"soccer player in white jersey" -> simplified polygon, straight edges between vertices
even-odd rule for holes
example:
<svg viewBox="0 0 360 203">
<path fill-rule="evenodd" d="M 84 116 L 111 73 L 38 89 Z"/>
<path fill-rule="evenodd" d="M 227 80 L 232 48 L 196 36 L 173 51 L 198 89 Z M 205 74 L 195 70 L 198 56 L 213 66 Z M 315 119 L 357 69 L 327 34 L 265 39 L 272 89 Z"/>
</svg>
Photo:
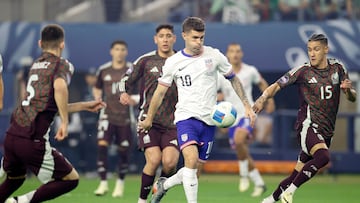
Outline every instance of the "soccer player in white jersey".
<svg viewBox="0 0 360 203">
<path fill-rule="evenodd" d="M 205 24 L 202 19 L 195 17 L 189 17 L 182 23 L 182 36 L 185 42 L 185 48 L 167 59 L 163 68 L 163 74 L 159 81 L 157 88 L 152 98 L 146 119 L 139 123 L 139 129 L 145 131 L 150 129 L 155 113 L 162 102 L 165 94 L 174 80 L 178 89 L 178 102 L 176 106 L 175 117 L 174 121 L 177 127 L 178 140 L 180 148 L 184 157 L 185 166 L 179 170 L 176 174 L 167 179 L 161 178 L 158 180 L 157 189 L 153 196 L 152 202 L 159 202 L 169 188 L 175 185 L 183 184 L 186 197 L 188 203 L 197 203 L 198 181 L 198 176 L 203 164 L 208 158 L 212 148 L 215 131 L 215 127 L 211 119 L 210 114 L 212 108 L 216 103 L 218 73 L 223 75 L 232 82 L 231 83 L 245 107 L 245 116 L 250 118 L 250 122 L 253 127 L 255 120 L 255 115 L 249 103 L 240 81 L 233 72 L 231 65 L 223 54 L 218 50 L 208 46 L 203 46 L 205 33 Z"/>
<path fill-rule="evenodd" d="M 249 178 L 254 182 L 255 186 L 252 196 L 255 197 L 259 196 L 266 191 L 265 184 L 259 172 L 256 168 L 253 160 L 249 152 L 248 144 L 252 135 L 253 129 L 244 114 L 244 107 L 236 93 L 232 87 L 231 83 L 223 77 L 219 77 L 219 89 L 225 101 L 233 103 L 238 113 L 237 119 L 234 125 L 229 128 L 229 141 L 231 146 L 236 152 L 237 157 L 239 161 L 240 177 L 239 192 L 245 192 L 250 186 Z M 242 62 L 243 54 L 240 44 L 236 43 L 232 43 L 228 45 L 226 55 L 233 68 L 235 74 L 240 80 L 250 104 L 253 106 L 252 87 L 255 83 L 262 92 L 268 87 L 268 83 L 263 78 L 255 67 Z M 273 99 L 268 101 L 267 106 L 268 113 L 274 112 L 274 102 Z"/>
<path fill-rule="evenodd" d="M 0 56 L 0 112 L 3 108 L 3 100 L 4 90 L 2 76 L 3 67 L 3 63 L 1 55 Z"/>
</svg>

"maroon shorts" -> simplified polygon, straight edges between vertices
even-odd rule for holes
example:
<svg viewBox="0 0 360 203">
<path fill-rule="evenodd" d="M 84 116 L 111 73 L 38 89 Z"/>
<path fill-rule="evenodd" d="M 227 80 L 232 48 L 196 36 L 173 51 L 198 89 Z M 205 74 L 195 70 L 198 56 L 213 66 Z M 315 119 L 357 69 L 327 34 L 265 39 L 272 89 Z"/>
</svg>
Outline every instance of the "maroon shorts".
<svg viewBox="0 0 360 203">
<path fill-rule="evenodd" d="M 98 131 L 98 135 L 97 136 L 98 140 L 105 140 L 108 144 L 113 143 L 121 147 L 127 148 L 131 146 L 133 141 L 133 136 L 130 124 L 129 125 L 119 126 L 108 122 L 108 120 L 100 120 L 99 123 Z"/>
<path fill-rule="evenodd" d="M 300 144 L 302 151 L 306 154 L 310 155 L 310 151 L 312 148 L 314 146 L 319 143 L 325 143 L 328 148 L 330 147 L 332 138 L 323 134 L 319 129 L 311 125 L 307 125 L 309 126 L 302 126 L 302 128 L 298 130 L 297 134 L 298 140 Z"/>
<path fill-rule="evenodd" d="M 159 146 L 162 151 L 165 147 L 172 146 L 179 150 L 179 148 L 177 138 L 177 131 L 175 127 L 173 128 L 165 128 L 158 124 L 153 124 L 153 125 L 148 132 L 149 133 L 138 132 L 138 147 L 140 150 L 144 150 L 146 148 L 155 146 Z"/>
<path fill-rule="evenodd" d="M 42 183 L 46 183 L 53 179 L 61 179 L 72 171 L 73 167 L 63 156 L 61 153 L 51 147 L 49 141 L 32 140 L 11 135 L 6 135 L 4 142 L 4 155 L 3 164 L 4 170 L 9 177 L 16 177 L 26 175 L 27 169 L 31 170 L 38 178 Z"/>
</svg>

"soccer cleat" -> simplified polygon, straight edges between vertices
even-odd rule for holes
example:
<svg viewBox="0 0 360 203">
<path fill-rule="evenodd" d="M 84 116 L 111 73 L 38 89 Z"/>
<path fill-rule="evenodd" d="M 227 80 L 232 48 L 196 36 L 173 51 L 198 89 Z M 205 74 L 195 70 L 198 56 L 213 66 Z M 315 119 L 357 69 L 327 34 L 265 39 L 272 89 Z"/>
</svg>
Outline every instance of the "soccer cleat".
<svg viewBox="0 0 360 203">
<path fill-rule="evenodd" d="M 8 198 L 5 202 L 6 203 L 18 203 L 17 198 L 18 197 L 10 197 L 12 198 Z"/>
<path fill-rule="evenodd" d="M 293 195 L 293 193 L 285 192 L 283 192 L 280 197 L 281 202 L 284 203 L 292 203 Z"/>
<path fill-rule="evenodd" d="M 98 187 L 94 192 L 95 195 L 97 196 L 101 196 L 105 195 L 108 191 L 108 185 L 106 181 L 101 181 Z"/>
<path fill-rule="evenodd" d="M 268 197 L 264 199 L 260 202 L 263 203 L 274 203 L 276 202 L 271 199 L 269 198 L 271 197 Z"/>
<path fill-rule="evenodd" d="M 155 189 L 151 199 L 150 203 L 159 203 L 160 201 L 166 193 L 168 191 L 164 189 L 164 182 L 165 182 L 167 178 L 163 177 L 160 177 L 157 182 L 156 187 L 156 191 Z"/>
<path fill-rule="evenodd" d="M 266 190 L 267 189 L 265 185 L 261 185 L 263 186 L 255 186 L 254 190 L 251 195 L 253 197 L 258 197 L 262 195 Z"/>
<path fill-rule="evenodd" d="M 114 190 L 112 194 L 112 197 L 116 198 L 117 197 L 122 197 L 124 192 L 124 183 L 120 181 L 116 181 L 116 184 Z"/>
<path fill-rule="evenodd" d="M 249 179 L 246 177 L 241 177 L 240 179 L 239 186 L 239 190 L 240 192 L 244 192 L 248 190 L 250 185 Z"/>
</svg>

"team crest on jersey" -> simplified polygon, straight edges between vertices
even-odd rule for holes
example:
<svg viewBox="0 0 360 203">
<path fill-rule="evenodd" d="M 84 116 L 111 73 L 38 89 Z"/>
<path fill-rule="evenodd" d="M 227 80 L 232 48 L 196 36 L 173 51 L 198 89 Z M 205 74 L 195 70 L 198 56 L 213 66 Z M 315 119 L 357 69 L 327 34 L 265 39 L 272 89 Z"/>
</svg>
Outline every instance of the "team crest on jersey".
<svg viewBox="0 0 360 203">
<path fill-rule="evenodd" d="M 205 64 L 208 69 L 212 69 L 213 65 L 213 63 L 212 59 L 205 59 Z"/>
<path fill-rule="evenodd" d="M 333 84 L 339 84 L 339 77 L 338 72 L 334 72 L 336 73 L 333 73 L 331 77 L 332 83 Z"/>
<path fill-rule="evenodd" d="M 104 81 L 111 81 L 112 80 L 111 75 L 107 74 L 104 78 Z"/>
<path fill-rule="evenodd" d="M 181 140 L 184 142 L 188 140 L 188 134 L 182 134 L 181 136 Z"/>
</svg>

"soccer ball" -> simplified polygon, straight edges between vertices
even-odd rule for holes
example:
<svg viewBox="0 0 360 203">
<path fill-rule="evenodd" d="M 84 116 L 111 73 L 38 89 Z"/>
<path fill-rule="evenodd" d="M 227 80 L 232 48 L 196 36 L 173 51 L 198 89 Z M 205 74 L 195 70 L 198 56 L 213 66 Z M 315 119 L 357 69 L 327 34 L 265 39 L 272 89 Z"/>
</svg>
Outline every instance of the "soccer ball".
<svg viewBox="0 0 360 203">
<path fill-rule="evenodd" d="M 237 112 L 233 105 L 229 102 L 223 101 L 224 102 L 220 102 L 213 107 L 210 115 L 213 122 L 217 127 L 224 128 L 230 127 L 235 122 L 237 114 Z"/>
</svg>

